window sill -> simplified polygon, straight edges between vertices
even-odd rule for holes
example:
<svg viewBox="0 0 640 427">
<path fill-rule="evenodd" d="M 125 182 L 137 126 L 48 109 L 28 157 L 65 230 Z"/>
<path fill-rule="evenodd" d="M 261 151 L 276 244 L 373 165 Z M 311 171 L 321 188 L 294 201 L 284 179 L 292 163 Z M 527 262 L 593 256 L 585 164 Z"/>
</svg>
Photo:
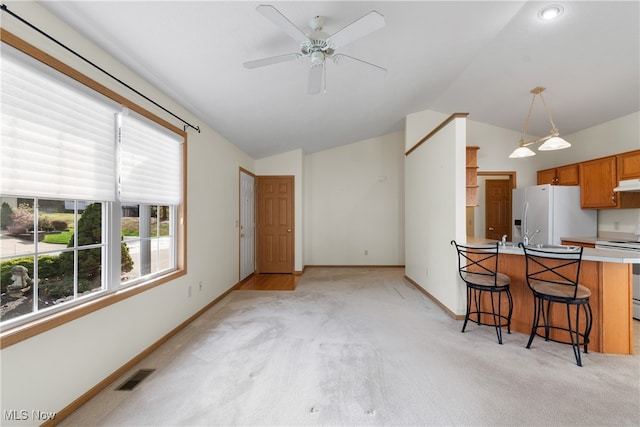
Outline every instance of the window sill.
<svg viewBox="0 0 640 427">
<path fill-rule="evenodd" d="M 126 288 L 85 302 L 78 305 L 26 323 L 14 326 L 0 333 L 0 349 L 3 349 L 72 321 L 148 290 L 178 278 L 186 274 L 186 270 L 180 269 L 168 274 L 143 283 Z"/>
</svg>

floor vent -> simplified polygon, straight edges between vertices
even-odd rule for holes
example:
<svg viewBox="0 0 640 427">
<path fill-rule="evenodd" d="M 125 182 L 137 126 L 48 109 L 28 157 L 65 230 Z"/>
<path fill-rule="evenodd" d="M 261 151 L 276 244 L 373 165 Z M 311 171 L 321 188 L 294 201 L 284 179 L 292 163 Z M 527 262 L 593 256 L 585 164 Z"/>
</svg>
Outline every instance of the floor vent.
<svg viewBox="0 0 640 427">
<path fill-rule="evenodd" d="M 134 389 L 138 385 L 152 373 L 156 370 L 154 369 L 141 369 L 136 372 L 127 380 L 116 389 L 117 390 L 129 391 Z"/>
</svg>

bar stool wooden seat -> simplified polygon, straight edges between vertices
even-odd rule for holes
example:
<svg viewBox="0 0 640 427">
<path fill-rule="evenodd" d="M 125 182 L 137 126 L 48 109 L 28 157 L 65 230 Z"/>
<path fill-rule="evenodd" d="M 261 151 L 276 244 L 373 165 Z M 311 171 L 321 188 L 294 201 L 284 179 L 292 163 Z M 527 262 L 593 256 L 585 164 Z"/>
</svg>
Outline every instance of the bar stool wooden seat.
<svg viewBox="0 0 640 427">
<path fill-rule="evenodd" d="M 536 335 L 555 342 L 571 344 L 577 365 L 582 367 L 581 354 L 581 346 L 588 353 L 589 334 L 591 330 L 593 317 L 590 302 L 591 290 L 578 283 L 582 258 L 583 247 L 577 247 L 569 249 L 537 248 L 520 244 L 524 251 L 526 262 L 526 277 L 528 286 L 534 294 L 534 318 L 529 340 L 526 347 L 529 349 Z M 566 308 L 566 325 L 553 322 L 552 303 L 564 304 Z M 581 322 L 581 307 L 584 312 L 584 318 Z"/>
<path fill-rule="evenodd" d="M 511 277 L 497 271 L 499 253 L 498 248 L 498 241 L 494 244 L 472 245 L 461 245 L 452 240 L 450 245 L 455 245 L 458 255 L 458 271 L 461 278 L 466 284 L 467 290 L 467 304 L 465 317 L 461 332 L 465 332 L 466 327 L 469 320 L 479 325 L 493 326 L 496 331 L 498 343 L 502 345 L 502 328 L 506 326 L 510 335 L 511 318 L 513 310 L 513 301 L 510 289 Z M 502 302 L 502 295 L 506 295 L 508 304 L 504 313 Z"/>
</svg>

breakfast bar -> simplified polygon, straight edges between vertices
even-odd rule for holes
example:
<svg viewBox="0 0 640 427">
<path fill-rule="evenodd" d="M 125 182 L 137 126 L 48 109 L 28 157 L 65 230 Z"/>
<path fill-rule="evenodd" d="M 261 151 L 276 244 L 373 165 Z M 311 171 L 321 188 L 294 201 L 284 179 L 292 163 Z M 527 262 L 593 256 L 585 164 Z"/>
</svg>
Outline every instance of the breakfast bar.
<svg viewBox="0 0 640 427">
<path fill-rule="evenodd" d="M 632 252 L 603 249 L 584 248 L 579 283 L 591 290 L 590 302 L 593 313 L 593 325 L 590 336 L 589 351 L 618 354 L 633 354 L 632 283 L 632 265 L 640 263 L 640 256 Z M 532 326 L 534 306 L 533 295 L 526 282 L 525 257 L 522 249 L 512 244 L 499 246 L 499 258 L 498 271 L 511 277 L 511 291 L 514 302 L 511 330 L 529 334 Z M 560 324 L 566 321 L 566 313 L 562 306 L 552 307 L 550 319 L 552 324 Z"/>
</svg>

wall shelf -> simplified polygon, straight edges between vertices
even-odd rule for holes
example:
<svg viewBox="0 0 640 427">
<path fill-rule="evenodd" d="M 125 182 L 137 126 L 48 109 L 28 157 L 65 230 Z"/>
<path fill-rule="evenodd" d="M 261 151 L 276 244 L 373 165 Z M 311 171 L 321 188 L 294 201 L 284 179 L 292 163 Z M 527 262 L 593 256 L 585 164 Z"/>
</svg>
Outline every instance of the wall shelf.
<svg viewBox="0 0 640 427">
<path fill-rule="evenodd" d="M 477 172 L 478 168 L 477 161 L 477 150 L 481 147 L 475 146 L 467 146 L 466 149 L 466 207 L 473 207 L 478 206 L 477 190 L 479 186 L 477 180 Z"/>
</svg>

